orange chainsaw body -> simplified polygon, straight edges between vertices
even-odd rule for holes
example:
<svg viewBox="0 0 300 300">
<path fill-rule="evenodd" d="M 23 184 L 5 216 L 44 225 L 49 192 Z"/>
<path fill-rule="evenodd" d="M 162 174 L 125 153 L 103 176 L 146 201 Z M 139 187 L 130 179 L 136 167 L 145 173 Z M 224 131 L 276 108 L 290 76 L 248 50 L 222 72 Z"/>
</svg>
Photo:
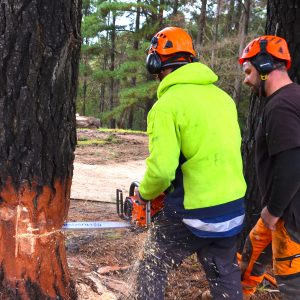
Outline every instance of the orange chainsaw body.
<svg viewBox="0 0 300 300">
<path fill-rule="evenodd" d="M 121 218 L 130 221 L 134 225 L 138 227 L 146 227 L 150 224 L 147 224 L 147 205 L 141 204 L 134 193 L 134 188 L 139 186 L 137 182 L 133 182 L 130 187 L 129 192 L 129 197 L 128 195 L 123 202 L 123 194 L 121 190 L 117 189 L 116 193 L 117 203 L 117 213 Z M 149 214 L 151 219 L 152 220 L 155 215 L 163 209 L 165 196 L 166 195 L 162 194 L 150 201 L 150 205 L 148 206 L 150 210 Z"/>
<path fill-rule="evenodd" d="M 136 225 L 139 227 L 144 227 L 147 225 L 146 222 L 146 206 L 139 203 L 136 196 L 131 196 L 133 205 L 131 221 Z M 150 201 L 150 215 L 152 219 L 159 212 L 163 209 L 165 195 L 161 194 L 156 198 Z"/>
</svg>

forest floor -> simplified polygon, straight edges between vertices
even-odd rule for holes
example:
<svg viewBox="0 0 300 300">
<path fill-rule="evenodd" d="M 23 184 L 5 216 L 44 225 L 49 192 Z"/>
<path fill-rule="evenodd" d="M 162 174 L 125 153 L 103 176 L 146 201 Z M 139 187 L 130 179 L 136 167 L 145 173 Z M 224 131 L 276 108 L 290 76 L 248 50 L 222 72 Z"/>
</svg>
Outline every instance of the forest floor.
<svg viewBox="0 0 300 300">
<path fill-rule="evenodd" d="M 148 155 L 148 140 L 146 135 L 142 133 L 92 130 L 78 130 L 77 132 L 78 144 L 75 154 L 74 182 L 72 188 L 71 199 L 68 221 L 120 221 L 116 212 L 115 197 L 115 190 L 120 187 L 127 192 L 130 184 L 133 180 L 141 179 L 145 167 L 141 164 Z M 78 290 L 79 300 L 98 300 L 134 299 L 135 273 L 138 258 L 142 256 L 142 251 L 147 232 L 143 232 L 130 229 L 117 229 L 74 231 L 66 231 L 66 245 L 69 268 Z M 169 274 L 168 282 L 165 300 L 186 300 L 201 299 L 201 295 L 208 287 L 204 274 L 194 255 L 185 260 L 180 267 Z M 265 287 L 261 287 L 251 299 L 278 299 L 278 293 L 268 291 Z M 81 198 L 80 191 L 86 189 L 92 189 L 93 193 L 83 193 Z M 84 170 L 88 170 L 89 177 L 85 177 Z M 93 178 L 97 180 L 93 182 Z"/>
</svg>

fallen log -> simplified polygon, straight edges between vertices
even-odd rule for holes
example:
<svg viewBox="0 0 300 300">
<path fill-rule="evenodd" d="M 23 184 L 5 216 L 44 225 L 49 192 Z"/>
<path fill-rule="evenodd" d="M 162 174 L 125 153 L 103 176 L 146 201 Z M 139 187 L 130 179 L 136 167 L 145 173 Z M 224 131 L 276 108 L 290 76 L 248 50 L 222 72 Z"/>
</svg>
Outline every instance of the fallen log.
<svg viewBox="0 0 300 300">
<path fill-rule="evenodd" d="M 94 117 L 88 116 L 81 116 L 78 114 L 76 114 L 76 127 L 79 128 L 99 128 L 101 124 L 100 119 Z"/>
</svg>

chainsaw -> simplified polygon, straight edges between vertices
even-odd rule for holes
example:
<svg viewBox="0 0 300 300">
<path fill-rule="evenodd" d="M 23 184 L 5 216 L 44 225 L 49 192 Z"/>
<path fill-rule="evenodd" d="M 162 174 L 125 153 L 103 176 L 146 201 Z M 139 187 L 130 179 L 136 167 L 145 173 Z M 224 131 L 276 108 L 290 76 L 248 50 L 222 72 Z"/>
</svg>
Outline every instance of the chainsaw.
<svg viewBox="0 0 300 300">
<path fill-rule="evenodd" d="M 154 199 L 150 201 L 146 201 L 146 205 L 139 202 L 138 198 L 135 194 L 135 190 L 140 184 L 135 181 L 131 183 L 129 190 L 129 197 L 128 195 L 123 202 L 123 194 L 122 190 L 118 189 L 116 191 L 116 196 L 117 212 L 120 218 L 130 222 L 137 227 L 149 227 L 154 217 L 163 209 L 164 203 L 165 194 L 161 194 Z"/>
<path fill-rule="evenodd" d="M 65 222 L 62 228 L 64 230 L 72 230 L 79 229 L 77 230 L 94 229 L 107 229 L 126 228 L 130 227 L 139 228 L 148 228 L 156 215 L 161 211 L 164 205 L 164 201 L 165 195 L 163 193 L 156 198 L 150 201 L 145 201 L 147 205 L 140 203 L 135 194 L 135 190 L 140 184 L 136 181 L 131 183 L 129 190 L 129 194 L 124 201 L 122 189 L 116 189 L 116 199 L 117 213 L 119 217 L 126 222 L 104 221 L 97 221 L 75 222 Z"/>
</svg>

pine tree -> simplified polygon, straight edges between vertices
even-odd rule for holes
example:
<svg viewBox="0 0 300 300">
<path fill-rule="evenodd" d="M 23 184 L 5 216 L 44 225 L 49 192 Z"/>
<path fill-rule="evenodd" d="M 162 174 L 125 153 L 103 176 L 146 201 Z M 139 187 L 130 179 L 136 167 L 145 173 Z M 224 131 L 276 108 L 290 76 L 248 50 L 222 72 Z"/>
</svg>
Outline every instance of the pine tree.
<svg viewBox="0 0 300 300">
<path fill-rule="evenodd" d="M 1 72 L 0 97 L 0 251 L 0 299 L 77 299 L 67 266 L 63 234 L 61 229 L 69 208 L 70 194 L 76 138 L 75 123 L 75 103 L 80 43 L 81 1 L 67 0 L 41 1 L 2 1 L 0 9 L 1 19 L 0 68 Z"/>
</svg>

